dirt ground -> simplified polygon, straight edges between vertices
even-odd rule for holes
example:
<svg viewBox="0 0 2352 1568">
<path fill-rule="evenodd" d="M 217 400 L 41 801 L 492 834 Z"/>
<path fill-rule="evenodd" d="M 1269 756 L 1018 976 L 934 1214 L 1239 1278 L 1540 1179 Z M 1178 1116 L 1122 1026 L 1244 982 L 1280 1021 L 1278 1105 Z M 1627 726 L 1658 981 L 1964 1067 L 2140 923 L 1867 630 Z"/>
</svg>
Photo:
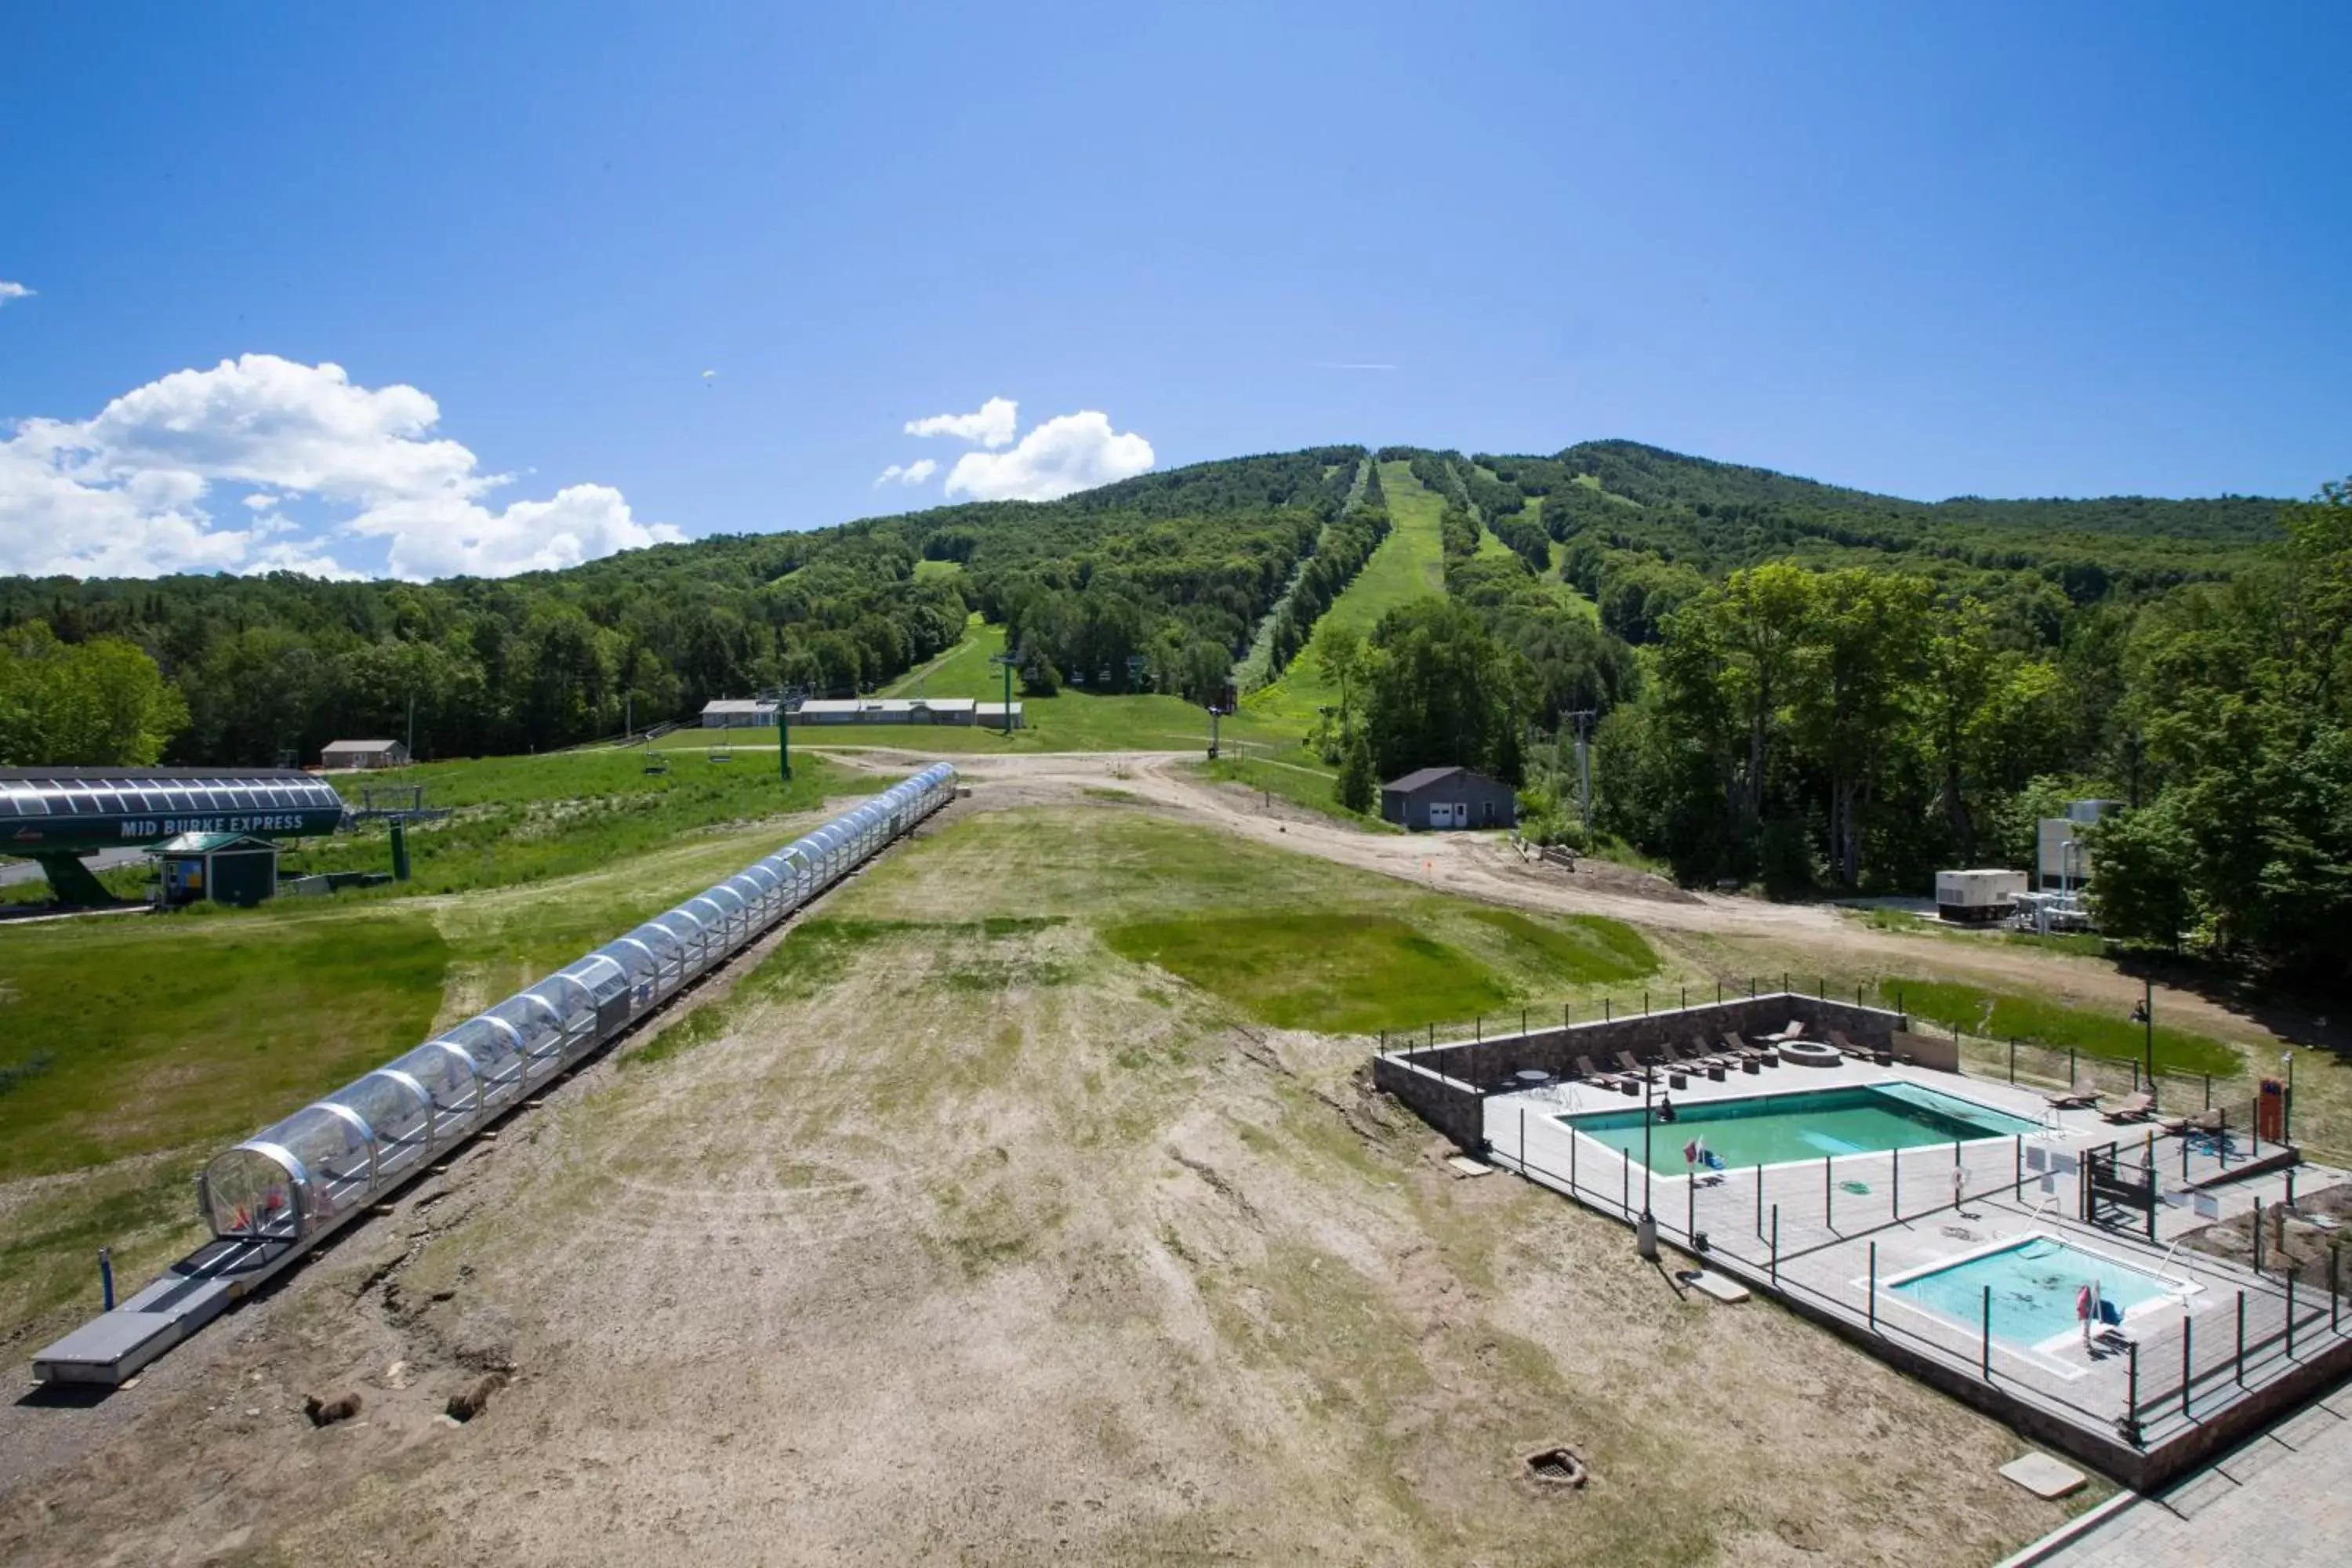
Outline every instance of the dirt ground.
<svg viewBox="0 0 2352 1568">
<path fill-rule="evenodd" d="M 1634 1257 L 1628 1234 L 1507 1175 L 1459 1176 L 1429 1130 L 1366 1087 L 1361 1043 L 1256 1028 L 1109 956 L 1082 922 L 984 932 L 990 889 L 938 880 L 936 923 L 879 936 L 843 969 L 710 987 L 692 1047 L 641 1065 L 642 1038 L 589 1068 L 110 1399 L 0 1405 L 0 1560 L 10 1563 L 1108 1562 L 1989 1563 L 2064 1517 L 1993 1474 L 2023 1448 L 2015 1436 L 1765 1304 L 1711 1306 Z M 927 839 L 992 806 L 1104 807 L 1106 792 L 1265 842 L 1533 909 L 1589 910 L 1676 929 L 1871 940 L 1826 912 L 1647 892 L 1633 879 L 1534 870 L 1492 842 L 1364 835 L 1185 776 L 1162 758 L 1035 758 L 971 763 L 975 799 L 890 855 L 919 876 Z M 1528 1481 L 1519 1458 L 1561 1442 L 1591 1465 L 1591 1485 L 1563 1493 Z M 490 1368 L 514 1378 L 470 1424 L 443 1417 L 448 1397 Z M 314 1430 L 303 1399 L 359 1392 L 357 1419 Z M 856 879 L 820 912 L 857 914 Z"/>
<path fill-rule="evenodd" d="M 2275 1278 L 2283 1269 L 2294 1271 L 2298 1287 L 2312 1293 L 2333 1289 L 2337 1295 L 2352 1295 L 2352 1268 L 2340 1254 L 2352 1243 L 2352 1185 L 2337 1184 L 2299 1194 L 2292 1213 L 2283 1213 L 2274 1205 L 2259 1219 L 2263 1230 L 2262 1267 Z M 2249 1266 L 2256 1262 L 2253 1233 L 2258 1218 L 2251 1213 L 2185 1234 L 2184 1245 Z"/>
</svg>

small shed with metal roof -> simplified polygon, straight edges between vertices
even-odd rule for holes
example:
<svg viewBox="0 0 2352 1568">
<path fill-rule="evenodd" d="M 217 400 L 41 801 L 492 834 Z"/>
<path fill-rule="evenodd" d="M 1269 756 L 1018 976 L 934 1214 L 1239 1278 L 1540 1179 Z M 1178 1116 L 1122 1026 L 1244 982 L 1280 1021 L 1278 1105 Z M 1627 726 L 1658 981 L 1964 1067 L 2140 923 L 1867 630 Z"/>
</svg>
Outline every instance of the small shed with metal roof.
<svg viewBox="0 0 2352 1568">
<path fill-rule="evenodd" d="M 1516 794 L 1511 786 L 1461 766 L 1422 768 L 1381 786 L 1381 816 L 1386 820 L 1413 830 L 1508 827 L 1516 826 Z"/>
<path fill-rule="evenodd" d="M 206 900 L 238 907 L 252 906 L 277 895 L 279 846 L 274 840 L 243 833 L 185 833 L 154 846 L 148 851 L 157 863 L 160 879 L 158 899 L 164 909 Z"/>
</svg>

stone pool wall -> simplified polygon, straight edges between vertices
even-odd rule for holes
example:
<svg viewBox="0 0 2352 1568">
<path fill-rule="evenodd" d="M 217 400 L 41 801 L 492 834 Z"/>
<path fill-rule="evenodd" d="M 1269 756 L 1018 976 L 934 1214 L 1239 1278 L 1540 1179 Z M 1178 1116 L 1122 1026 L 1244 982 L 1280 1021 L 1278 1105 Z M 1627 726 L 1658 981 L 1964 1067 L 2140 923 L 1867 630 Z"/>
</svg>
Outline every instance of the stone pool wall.
<svg viewBox="0 0 2352 1568">
<path fill-rule="evenodd" d="M 1557 1078 L 1573 1075 L 1576 1058 L 1586 1055 L 1602 1070 L 1614 1070 L 1616 1053 L 1630 1050 L 1643 1062 L 1661 1061 L 1666 1042 L 1685 1047 L 1696 1034 L 1713 1049 L 1725 1032 L 1738 1032 L 1752 1043 L 1796 1020 L 1814 1039 L 1835 1028 L 1862 1049 L 1906 1049 L 1896 1038 L 1908 1028 L 1906 1016 L 1888 1010 L 1788 992 L 1508 1034 L 1483 1039 L 1404 1047 L 1382 1053 L 1374 1062 L 1375 1086 L 1399 1099 L 1465 1151 L 1475 1152 L 1484 1138 L 1483 1096 L 1513 1088 L 1512 1076 L 1522 1069 L 1538 1069 Z M 1942 1059 L 1922 1065 L 1948 1067 Z"/>
</svg>

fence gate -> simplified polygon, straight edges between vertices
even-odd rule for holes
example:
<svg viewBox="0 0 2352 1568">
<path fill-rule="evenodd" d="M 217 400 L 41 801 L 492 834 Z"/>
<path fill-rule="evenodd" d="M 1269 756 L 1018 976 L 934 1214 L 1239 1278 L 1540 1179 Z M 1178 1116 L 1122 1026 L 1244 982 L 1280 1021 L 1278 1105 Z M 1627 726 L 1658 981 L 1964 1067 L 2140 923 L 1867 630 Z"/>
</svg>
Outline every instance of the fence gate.
<svg viewBox="0 0 2352 1568">
<path fill-rule="evenodd" d="M 2138 1150 L 2127 1160 L 2116 1143 L 2084 1152 L 2080 1210 L 2089 1222 L 2112 1228 L 2143 1231 L 2149 1242 L 2156 1240 L 2157 1176 L 2153 1164 L 2138 1157 Z"/>
</svg>

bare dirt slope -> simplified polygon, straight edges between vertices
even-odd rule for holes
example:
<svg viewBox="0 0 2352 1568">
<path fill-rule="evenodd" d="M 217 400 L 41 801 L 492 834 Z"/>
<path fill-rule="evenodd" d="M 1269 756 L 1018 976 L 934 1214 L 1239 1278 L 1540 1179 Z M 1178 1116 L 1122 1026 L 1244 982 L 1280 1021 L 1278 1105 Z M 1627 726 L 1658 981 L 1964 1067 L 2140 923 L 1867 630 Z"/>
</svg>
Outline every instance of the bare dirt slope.
<svg viewBox="0 0 2352 1568">
<path fill-rule="evenodd" d="M 1082 920 L 982 922 L 992 889 L 924 876 L 921 841 L 892 852 L 893 908 L 916 881 L 935 919 L 804 933 L 688 1024 L 663 1060 L 601 1062 L 308 1266 L 99 1407 L 0 1406 L 0 1559 L 12 1563 L 1117 1562 L 1941 1563 L 1990 1561 L 2061 1517 L 1992 1474 L 2021 1447 L 2012 1435 L 1759 1302 L 1727 1310 L 1688 1299 L 1633 1254 L 1626 1233 L 1504 1175 L 1461 1179 L 1427 1130 L 1362 1087 L 1362 1042 L 1252 1028 L 1162 976 L 1111 958 Z M 1565 1440 L 1596 1474 L 1582 1493 L 1548 1496 L 1518 1476 L 1519 1455 Z M 440 1418 L 449 1395 L 493 1367 L 515 1376 L 467 1426 Z M 358 1420 L 313 1430 L 304 1395 L 362 1393 Z M 856 882 L 819 912 L 859 917 Z M 1139 769 L 1120 788 L 1175 790 Z"/>
</svg>

